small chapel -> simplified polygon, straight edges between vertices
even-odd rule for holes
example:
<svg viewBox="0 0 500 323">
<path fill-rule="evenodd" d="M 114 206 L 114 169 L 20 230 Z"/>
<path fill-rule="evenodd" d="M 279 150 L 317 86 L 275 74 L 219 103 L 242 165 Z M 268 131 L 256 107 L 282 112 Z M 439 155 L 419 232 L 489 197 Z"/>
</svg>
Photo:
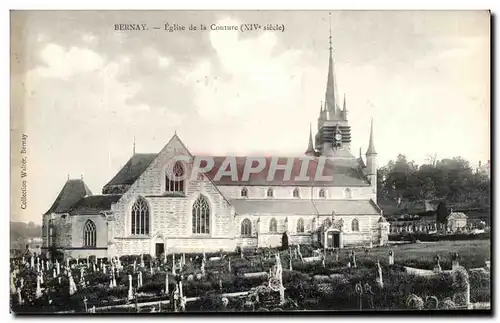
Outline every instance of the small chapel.
<svg viewBox="0 0 500 323">
<path fill-rule="evenodd" d="M 100 258 L 126 255 L 149 254 L 156 257 L 166 253 L 210 252 L 280 246 L 282 237 L 286 232 L 290 244 L 312 244 L 322 248 L 343 248 L 347 246 L 382 246 L 388 242 L 389 225 L 377 203 L 377 161 L 372 122 L 365 164 L 360 151 L 358 158 L 351 152 L 351 128 L 348 121 L 345 95 L 341 103 L 337 88 L 330 35 L 329 57 L 325 100 L 321 105 L 317 123 L 317 134 L 313 137 L 311 128 L 305 157 L 278 157 L 284 160 L 293 159 L 292 176 L 298 175 L 300 168 L 294 165 L 307 157 L 309 162 L 308 172 L 313 173 L 322 159 L 326 160 L 324 170 L 333 177 L 327 182 L 314 179 L 300 181 L 286 180 L 279 171 L 271 181 L 267 178 L 272 157 L 265 157 L 267 164 L 260 172 L 252 173 L 246 180 L 235 180 L 228 176 L 219 178 L 215 175 L 228 156 L 212 156 L 215 165 L 212 170 L 195 178 L 177 179 L 193 170 L 192 161 L 196 156 L 189 151 L 176 133 L 158 153 L 134 153 L 123 167 L 102 189 L 101 194 L 93 194 L 82 179 L 68 179 L 50 208 L 43 214 L 42 235 L 42 253 L 55 248 L 74 258 L 93 256 Z M 239 175 L 249 157 L 233 157 Z M 173 157 L 183 155 L 188 162 L 169 163 Z"/>
</svg>

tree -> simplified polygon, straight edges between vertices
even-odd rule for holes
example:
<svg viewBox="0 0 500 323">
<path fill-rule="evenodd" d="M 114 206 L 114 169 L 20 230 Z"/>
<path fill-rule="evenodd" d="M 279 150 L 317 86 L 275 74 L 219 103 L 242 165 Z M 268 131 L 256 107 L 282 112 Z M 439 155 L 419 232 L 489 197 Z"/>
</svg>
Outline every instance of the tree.
<svg viewBox="0 0 500 323">
<path fill-rule="evenodd" d="M 448 208 L 446 206 L 445 202 L 441 201 L 438 205 L 436 212 L 436 221 L 438 224 L 442 224 L 446 225 L 447 223 L 447 218 L 449 214 Z"/>
<path fill-rule="evenodd" d="M 289 246 L 287 233 L 285 231 L 282 236 L 281 243 L 281 250 L 288 250 Z"/>
</svg>

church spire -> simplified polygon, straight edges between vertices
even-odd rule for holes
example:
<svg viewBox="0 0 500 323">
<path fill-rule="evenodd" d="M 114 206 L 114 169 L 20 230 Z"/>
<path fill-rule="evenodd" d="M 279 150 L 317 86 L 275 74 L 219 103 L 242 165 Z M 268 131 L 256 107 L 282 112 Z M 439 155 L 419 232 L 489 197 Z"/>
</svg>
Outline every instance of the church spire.
<svg viewBox="0 0 500 323">
<path fill-rule="evenodd" d="M 329 64 L 328 71 L 327 84 L 325 96 L 326 106 L 328 111 L 334 115 L 338 114 L 337 103 L 338 96 L 337 93 L 337 89 L 335 73 L 334 67 L 333 56 L 332 36 L 331 19 L 331 12 L 330 15 L 330 25 L 329 48 Z"/>
<path fill-rule="evenodd" d="M 373 117 L 371 121 L 370 137 L 369 142 L 369 146 L 366 153 L 367 157 L 369 155 L 377 155 L 377 153 L 374 146 L 373 129 Z"/>
<path fill-rule="evenodd" d="M 308 146 L 307 150 L 305 154 L 308 156 L 314 156 L 315 154 L 313 143 L 312 135 L 312 131 L 311 124 L 310 125 L 310 133 Z"/>
<path fill-rule="evenodd" d="M 136 151 L 136 141 L 135 143 L 136 139 L 135 141 L 135 135 L 134 133 L 133 142 L 133 155 L 135 155 Z"/>
</svg>

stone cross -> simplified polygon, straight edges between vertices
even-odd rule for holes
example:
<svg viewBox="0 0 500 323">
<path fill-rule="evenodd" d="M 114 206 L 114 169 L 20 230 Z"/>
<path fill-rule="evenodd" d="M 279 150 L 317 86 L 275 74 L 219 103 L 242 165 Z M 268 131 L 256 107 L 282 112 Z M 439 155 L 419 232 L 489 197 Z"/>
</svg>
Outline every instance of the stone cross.
<svg viewBox="0 0 500 323">
<path fill-rule="evenodd" d="M 355 291 L 358 296 L 358 299 L 359 309 L 362 310 L 362 302 L 363 288 L 361 282 L 358 282 L 355 286 Z"/>
<path fill-rule="evenodd" d="M 128 296 L 128 300 L 132 300 L 133 298 L 132 280 L 132 275 L 130 274 L 128 275 L 129 283 Z"/>
<path fill-rule="evenodd" d="M 140 270 L 138 273 L 137 280 L 138 278 L 137 284 L 137 288 L 143 287 L 142 286 L 142 273 Z"/>
<path fill-rule="evenodd" d="M 380 265 L 380 262 L 377 260 L 376 266 L 377 265 L 378 276 L 376 280 L 377 283 L 380 288 L 383 288 L 384 286 L 383 282 L 382 269 Z"/>
<path fill-rule="evenodd" d="M 390 249 L 389 252 L 389 261 L 388 259 L 389 265 L 394 265 L 394 253 L 392 249 Z"/>
<path fill-rule="evenodd" d="M 69 295 L 73 295 L 76 291 L 77 290 L 76 285 L 72 276 L 70 274 L 69 279 Z"/>
<path fill-rule="evenodd" d="M 21 289 L 19 286 L 17 289 L 18 300 L 18 304 L 21 305 L 25 304 L 24 303 L 24 299 L 23 301 Z"/>
<path fill-rule="evenodd" d="M 353 268 L 357 268 L 356 259 L 355 253 L 354 250 L 351 252 L 352 266 Z"/>
<path fill-rule="evenodd" d="M 112 273 L 112 277 L 113 287 L 117 287 L 116 278 L 114 271 Z"/>
<path fill-rule="evenodd" d="M 42 295 L 41 287 L 40 284 L 41 284 L 40 280 L 40 276 L 38 274 L 37 278 L 36 289 L 35 296 L 37 299 L 41 297 Z"/>
</svg>

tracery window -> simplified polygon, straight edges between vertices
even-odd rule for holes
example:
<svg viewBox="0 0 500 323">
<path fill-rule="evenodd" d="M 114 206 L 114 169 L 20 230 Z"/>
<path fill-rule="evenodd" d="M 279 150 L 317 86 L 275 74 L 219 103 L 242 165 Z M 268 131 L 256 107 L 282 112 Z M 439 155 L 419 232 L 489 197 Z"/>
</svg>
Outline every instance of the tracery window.
<svg viewBox="0 0 500 323">
<path fill-rule="evenodd" d="M 357 219 L 353 219 L 351 225 L 351 230 L 356 232 L 359 231 L 359 221 Z"/>
<path fill-rule="evenodd" d="M 304 220 L 302 218 L 298 218 L 300 219 L 297 222 L 297 233 L 303 233 L 304 231 Z"/>
<path fill-rule="evenodd" d="M 132 207 L 131 214 L 131 235 L 149 235 L 150 230 L 150 216 L 149 207 L 146 201 L 141 197 L 139 197 Z"/>
<path fill-rule="evenodd" d="M 270 220 L 269 227 L 269 232 L 272 233 L 277 233 L 277 222 L 275 218 L 273 218 Z"/>
<path fill-rule="evenodd" d="M 184 169 L 180 161 L 177 161 L 174 165 L 171 171 L 167 171 L 165 177 L 165 184 L 166 182 L 165 191 L 168 192 L 184 192 Z M 171 178 L 169 177 L 169 173 L 173 177 Z"/>
<path fill-rule="evenodd" d="M 90 220 L 87 220 L 84 226 L 83 235 L 83 246 L 86 247 L 96 247 L 96 226 L 94 222 Z"/>
<path fill-rule="evenodd" d="M 196 200 L 193 205 L 192 210 L 192 234 L 210 234 L 210 205 L 207 198 L 201 194 Z"/>
<path fill-rule="evenodd" d="M 247 188 L 242 188 L 241 193 L 241 197 L 248 197 L 248 192 Z"/>
<path fill-rule="evenodd" d="M 252 232 L 252 230 L 251 223 L 249 219 L 244 219 L 241 224 L 241 236 L 247 236 L 245 237 L 251 236 Z"/>
</svg>

